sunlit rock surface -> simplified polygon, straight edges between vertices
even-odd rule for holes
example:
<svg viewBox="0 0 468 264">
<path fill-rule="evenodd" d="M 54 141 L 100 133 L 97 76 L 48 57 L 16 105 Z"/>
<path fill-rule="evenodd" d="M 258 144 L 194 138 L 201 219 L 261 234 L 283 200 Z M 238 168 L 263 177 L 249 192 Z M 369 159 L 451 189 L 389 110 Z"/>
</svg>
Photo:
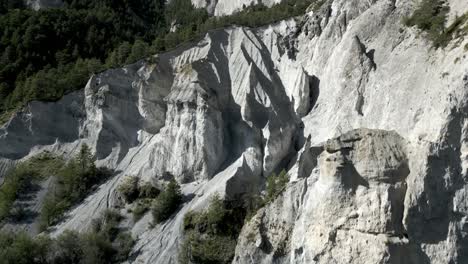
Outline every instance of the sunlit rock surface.
<svg viewBox="0 0 468 264">
<path fill-rule="evenodd" d="M 54 236 L 68 229 L 84 231 L 102 211 L 117 204 L 116 188 L 125 174 L 158 184 L 173 177 L 182 184 L 186 202 L 171 219 L 150 229 L 151 214 L 129 226 L 137 241 L 129 263 L 177 263 L 178 249 L 183 240 L 182 223 L 186 211 L 205 208 L 212 194 L 218 193 L 227 199 L 258 194 L 267 175 L 286 167 L 291 178 L 287 188 L 275 201 L 260 210 L 244 227 L 238 241 L 233 263 L 466 263 L 468 251 L 467 224 L 468 219 L 467 150 L 467 116 L 468 62 L 464 48 L 468 39 L 452 42 L 446 49 L 434 49 L 418 30 L 401 25 L 402 18 L 412 12 L 418 1 L 372 0 L 336 0 L 327 2 L 319 9 L 299 18 L 256 29 L 233 27 L 210 32 L 201 40 L 122 68 L 109 70 L 91 77 L 85 89 L 68 95 L 57 102 L 33 102 L 0 128 L 0 175 L 15 163 L 46 150 L 69 157 L 77 152 L 82 143 L 90 145 L 98 158 L 97 165 L 114 168 L 118 173 L 68 214 L 67 218 L 55 228 Z M 221 8 L 222 1 L 211 2 L 211 13 L 228 13 L 242 5 L 232 0 L 229 8 Z M 462 11 L 462 2 L 453 0 L 450 17 Z"/>
</svg>

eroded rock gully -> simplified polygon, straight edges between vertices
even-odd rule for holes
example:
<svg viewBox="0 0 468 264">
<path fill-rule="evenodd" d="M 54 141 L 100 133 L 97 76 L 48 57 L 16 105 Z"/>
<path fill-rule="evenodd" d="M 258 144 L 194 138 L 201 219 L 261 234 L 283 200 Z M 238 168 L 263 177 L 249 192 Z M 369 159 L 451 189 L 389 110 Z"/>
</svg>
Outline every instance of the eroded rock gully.
<svg viewBox="0 0 468 264">
<path fill-rule="evenodd" d="M 117 187 L 125 175 L 132 175 L 157 184 L 173 177 L 181 183 L 183 193 L 189 198 L 171 219 L 151 229 L 151 214 L 128 226 L 137 240 L 129 263 L 177 263 L 179 246 L 183 240 L 182 223 L 185 212 L 205 208 L 214 192 L 228 200 L 259 193 L 266 177 L 277 169 L 286 168 L 291 178 L 286 190 L 273 202 L 260 210 L 244 227 L 238 241 L 234 263 L 466 263 L 468 254 L 467 221 L 468 217 L 467 182 L 467 117 L 468 65 L 464 48 L 468 39 L 450 43 L 447 49 L 434 49 L 418 30 L 401 25 L 402 18 L 411 13 L 418 1 L 381 0 L 365 1 L 331 0 L 298 20 L 288 20 L 257 29 L 234 27 L 208 32 L 201 40 L 122 68 L 108 70 L 92 77 L 84 89 L 67 95 L 57 102 L 32 102 L 0 128 L 0 175 L 20 161 L 46 150 L 67 157 L 75 154 L 84 142 L 96 152 L 98 166 L 107 166 L 119 172 L 67 215 L 65 221 L 55 227 L 54 236 L 68 229 L 83 231 L 106 209 L 117 204 Z M 459 0 L 451 0 L 450 18 L 463 11 Z M 221 12 L 221 1 L 215 1 L 211 12 Z"/>
</svg>

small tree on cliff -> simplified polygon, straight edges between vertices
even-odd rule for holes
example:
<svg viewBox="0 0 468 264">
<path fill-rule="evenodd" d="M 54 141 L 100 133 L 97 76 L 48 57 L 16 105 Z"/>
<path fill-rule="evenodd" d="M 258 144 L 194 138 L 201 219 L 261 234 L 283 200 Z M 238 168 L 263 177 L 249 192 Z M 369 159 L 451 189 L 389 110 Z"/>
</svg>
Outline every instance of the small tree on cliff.
<svg viewBox="0 0 468 264">
<path fill-rule="evenodd" d="M 182 196 L 179 184 L 175 180 L 171 180 L 163 191 L 159 195 L 154 201 L 152 205 L 152 210 L 153 216 L 155 223 L 160 223 L 166 220 L 177 210 L 179 206 L 182 201 Z"/>
</svg>

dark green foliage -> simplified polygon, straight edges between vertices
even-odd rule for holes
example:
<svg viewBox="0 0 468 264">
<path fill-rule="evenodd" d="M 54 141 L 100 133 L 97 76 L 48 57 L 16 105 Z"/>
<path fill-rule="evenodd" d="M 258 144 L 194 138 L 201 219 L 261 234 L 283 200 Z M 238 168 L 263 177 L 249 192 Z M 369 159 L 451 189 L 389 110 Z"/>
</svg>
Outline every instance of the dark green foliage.
<svg viewBox="0 0 468 264">
<path fill-rule="evenodd" d="M 246 220 L 250 220 L 257 212 L 259 209 L 272 202 L 284 191 L 289 181 L 289 176 L 284 168 L 278 175 L 274 173 L 267 177 L 266 182 L 265 195 L 263 196 L 258 195 L 254 195 L 250 197 L 245 202 L 244 207 L 246 211 Z"/>
<path fill-rule="evenodd" d="M 201 36 L 210 30 L 226 27 L 232 25 L 239 25 L 251 27 L 258 27 L 276 22 L 303 14 L 310 5 L 314 3 L 314 9 L 316 9 L 325 2 L 321 0 L 286 0 L 269 8 L 262 4 L 252 5 L 237 13 L 228 16 L 216 17 L 208 17 L 205 11 L 196 9 L 190 4 L 190 0 L 178 0 L 169 2 L 167 16 L 169 17 L 168 21 L 175 21 L 178 26 L 177 32 L 168 33 L 163 39 L 157 39 L 159 45 L 156 46 L 166 49 L 174 48 L 179 44 Z"/>
<path fill-rule="evenodd" d="M 146 183 L 140 186 L 139 187 L 139 199 L 152 199 L 157 198 L 160 193 L 160 190 L 152 185 L 151 183 L 147 182 Z"/>
<path fill-rule="evenodd" d="M 243 225 L 243 220 L 246 212 L 241 208 L 235 208 L 227 209 L 231 206 L 225 204 L 217 194 L 212 199 L 209 207 L 206 211 L 200 212 L 188 212 L 184 218 L 184 229 L 186 236 L 179 255 L 180 263 L 231 263 L 234 254 L 237 238 Z"/>
<path fill-rule="evenodd" d="M 102 264 L 119 263 L 120 259 L 120 254 L 125 254 L 125 252 L 119 252 L 120 248 L 114 246 L 110 240 L 106 236 L 106 235 L 100 232 L 90 232 L 82 234 L 71 231 L 66 231 L 51 243 L 48 254 L 49 255 L 47 263 L 62 264 L 60 263 L 81 264 L 83 263 L 96 264 L 104 263 Z"/>
<path fill-rule="evenodd" d="M 115 239 L 112 244 L 117 250 L 117 254 L 114 255 L 114 260 L 115 258 L 116 262 L 120 263 L 128 259 L 128 257 L 135 243 L 135 242 L 130 233 L 128 232 L 120 232 Z"/>
<path fill-rule="evenodd" d="M 74 239 L 80 243 L 71 247 L 66 245 L 59 245 L 59 249 L 67 248 L 67 253 L 64 255 L 68 256 L 63 263 L 117 263 L 126 260 L 134 243 L 133 239 L 128 232 L 124 232 L 119 228 L 119 224 L 123 217 L 115 210 L 107 209 L 100 218 L 93 220 L 93 231 L 79 235 L 73 232 L 65 233 L 61 236 L 66 238 L 69 236 L 73 239 L 68 239 L 70 242 Z M 72 262 L 73 259 L 79 262 Z M 62 237 L 59 237 L 59 242 Z M 77 253 L 76 249 L 79 249 Z"/>
<path fill-rule="evenodd" d="M 84 87 L 90 74 L 101 71 L 104 67 L 100 61 L 96 59 L 77 59 L 75 62 L 60 66 L 56 68 L 48 68 L 42 69 L 33 74 L 23 81 L 18 82 L 16 88 L 9 96 L 9 100 L 12 102 L 20 102 L 24 103 L 32 99 L 42 100 L 47 101 L 56 100 L 60 98 L 66 93 L 74 90 L 73 87 Z"/>
<path fill-rule="evenodd" d="M 328 1 L 326 0 L 316 0 L 312 2 L 312 4 L 307 7 L 306 12 L 310 12 L 311 11 L 316 12 Z M 308 3 L 304 3 L 302 4 L 306 4 Z"/>
<path fill-rule="evenodd" d="M 182 246 L 179 263 L 183 264 L 187 263 L 206 264 L 218 264 L 231 263 L 234 256 L 236 244 L 236 240 L 226 236 L 213 234 L 205 236 L 192 231 L 187 233 L 185 242 Z"/>
<path fill-rule="evenodd" d="M 141 59 L 148 55 L 150 52 L 150 46 L 148 43 L 144 42 L 141 40 L 137 39 L 133 44 L 131 48 L 130 52 L 125 62 L 126 64 L 132 63 Z"/>
<path fill-rule="evenodd" d="M 25 1 L 23 0 L 0 0 L 0 15 L 3 14 L 7 13 L 9 10 L 16 9 L 24 9 L 25 7 Z"/>
<path fill-rule="evenodd" d="M 178 208 L 182 201 L 182 195 L 180 189 L 180 187 L 176 181 L 172 179 L 165 188 L 153 202 L 152 205 L 152 212 L 155 223 L 160 223 L 168 219 Z"/>
<path fill-rule="evenodd" d="M 99 233 L 91 233 L 93 232 L 82 235 L 80 240 L 81 242 L 81 247 L 83 254 L 81 255 L 81 259 L 80 263 L 113 263 L 112 259 L 114 254 L 116 254 L 116 249 L 113 248 L 111 242 L 103 234 Z"/>
<path fill-rule="evenodd" d="M 38 237 L 34 239 L 30 237 L 25 233 L 13 234 L 15 233 L 0 232 L 0 262 L 6 264 L 38 264 L 47 263 L 48 246 L 50 242 L 48 238 L 44 237 Z"/>
<path fill-rule="evenodd" d="M 117 189 L 123 198 L 127 203 L 131 203 L 138 198 L 139 194 L 138 185 L 138 178 L 136 177 L 126 177 Z"/>
<path fill-rule="evenodd" d="M 449 27 L 446 27 L 446 22 L 449 11 L 449 6 L 445 0 L 423 0 L 418 7 L 410 17 L 404 19 L 405 26 L 417 26 L 418 28 L 426 33 L 427 38 L 433 42 L 434 47 L 444 47 L 454 38 L 467 33 L 468 31 L 466 27 L 462 29 L 462 27 L 468 19 L 468 15 L 466 14 L 456 19 Z"/>
<path fill-rule="evenodd" d="M 95 159 L 87 145 L 83 145 L 78 155 L 72 159 L 56 174 L 55 179 L 56 181 L 55 188 L 48 193 L 43 204 L 40 217 L 40 223 L 41 229 L 44 229 L 60 220 L 64 212 L 74 205 L 80 202 L 100 184 L 109 178 L 112 174 L 112 172 L 104 168 L 97 168 L 94 164 L 94 159 Z"/>
<path fill-rule="evenodd" d="M 418 7 L 411 16 L 405 21 L 407 25 L 411 26 L 415 25 L 422 30 L 428 31 L 432 31 L 432 33 L 437 34 L 445 29 L 446 17 L 449 11 L 449 8 L 445 0 L 423 0 Z"/>
<path fill-rule="evenodd" d="M 81 244 L 81 236 L 76 232 L 70 231 L 66 231 L 60 235 L 52 245 L 52 249 L 54 252 L 53 258 L 55 263 L 79 263 L 83 255 L 83 250 Z"/>
<path fill-rule="evenodd" d="M 289 181 L 289 177 L 286 171 L 282 170 L 278 175 L 274 173 L 267 178 L 266 187 L 266 193 L 264 197 L 254 196 L 247 199 L 247 203 L 243 203 L 241 207 L 237 206 L 235 202 L 227 203 L 216 194 L 212 199 L 209 208 L 201 212 L 189 212 L 185 215 L 183 225 L 185 233 L 185 240 L 181 247 L 179 257 L 180 263 L 231 263 L 234 256 L 237 238 L 245 221 L 246 221 L 260 208 L 276 199 L 285 189 Z"/>
<path fill-rule="evenodd" d="M 137 221 L 150 209 L 154 199 L 158 197 L 160 190 L 153 186 L 151 183 L 147 182 L 142 185 L 139 185 L 139 179 L 136 177 L 126 177 L 120 185 L 119 184 L 118 190 L 124 199 L 126 203 L 133 204 L 132 212 L 134 221 Z"/>
<path fill-rule="evenodd" d="M 256 27 L 266 25 L 303 14 L 307 8 L 313 3 L 321 2 L 314 0 L 286 0 L 269 8 L 262 4 L 252 5 L 242 11 L 230 16 L 219 17 L 219 18 L 214 17 L 209 19 L 204 27 L 213 28 L 222 27 L 234 24 L 251 27 Z"/>
<path fill-rule="evenodd" d="M 104 67 L 103 63 L 108 58 L 112 51 L 125 42 L 131 43 L 127 57 L 118 61 L 118 65 L 122 63 L 132 62 L 144 56 L 148 50 L 148 45 L 156 36 L 165 32 L 164 1 L 152 0 L 119 1 L 101 0 L 92 1 L 84 0 L 66 1 L 66 7 L 36 11 L 24 9 L 13 9 L 21 1 L 3 0 L 0 3 L 0 13 L 4 13 L 0 18 L 0 95 L 0 112 L 17 107 L 33 99 L 48 100 L 56 100 L 66 93 L 83 87 L 91 73 L 101 71 Z M 107 66 L 116 66 L 111 64 Z"/>
<path fill-rule="evenodd" d="M 246 215 L 246 219 L 247 221 L 251 219 L 257 212 L 260 208 L 264 207 L 266 203 L 266 199 L 263 197 L 259 195 L 254 195 L 248 198 L 245 203 Z"/>
<path fill-rule="evenodd" d="M 118 226 L 120 222 L 123 218 L 117 211 L 111 209 L 107 209 L 103 214 L 103 216 L 95 221 L 94 230 L 95 232 L 99 232 L 104 235 L 104 236 L 110 240 L 115 240 L 120 231 Z"/>
<path fill-rule="evenodd" d="M 133 218 L 133 219 L 135 222 L 139 220 L 145 213 L 151 209 L 153 201 L 153 199 L 138 199 L 132 210 Z"/>
<path fill-rule="evenodd" d="M 61 264 L 65 263 L 70 264 L 103 264 L 120 263 L 126 260 L 134 244 L 134 240 L 128 232 L 123 232 L 118 227 L 121 217 L 117 212 L 109 210 L 104 213 L 103 217 L 96 220 L 99 224 L 99 228 L 89 232 L 80 234 L 72 231 L 66 231 L 55 239 L 51 239 L 46 236 L 40 236 L 32 238 L 23 233 L 17 234 L 0 232 L 0 263 L 11 264 Z"/>
<path fill-rule="evenodd" d="M 43 180 L 48 177 L 56 174 L 58 170 L 62 167 L 64 163 L 62 159 L 46 153 L 44 153 L 25 162 L 18 164 L 15 168 L 8 172 L 3 183 L 0 188 L 0 220 L 12 215 L 13 211 L 15 211 L 15 217 L 21 217 L 21 208 L 16 208 L 16 210 L 12 210 L 13 204 L 20 194 L 24 194 L 29 192 L 33 186 L 38 184 Z"/>
<path fill-rule="evenodd" d="M 286 186 L 289 181 L 289 177 L 286 171 L 284 170 L 283 170 L 277 175 L 274 173 L 268 177 L 267 176 L 266 188 L 265 203 L 268 203 L 272 201 L 284 190 Z"/>
<path fill-rule="evenodd" d="M 117 189 L 124 199 L 126 203 L 132 203 L 138 199 L 152 199 L 156 198 L 159 194 L 160 190 L 153 186 L 151 183 L 147 182 L 140 186 L 139 183 L 139 178 L 131 176 L 127 176 L 122 182 Z"/>
</svg>

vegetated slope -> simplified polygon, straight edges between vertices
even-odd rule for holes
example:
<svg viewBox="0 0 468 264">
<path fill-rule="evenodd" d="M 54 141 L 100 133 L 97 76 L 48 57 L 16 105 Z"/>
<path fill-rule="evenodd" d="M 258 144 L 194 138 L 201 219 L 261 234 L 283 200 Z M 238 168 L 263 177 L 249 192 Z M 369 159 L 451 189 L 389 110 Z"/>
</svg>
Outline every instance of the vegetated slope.
<svg viewBox="0 0 468 264">
<path fill-rule="evenodd" d="M 213 259 L 211 241 L 226 241 L 226 248 L 233 248 L 231 235 L 237 236 L 233 263 L 377 263 L 393 263 L 466 262 L 467 239 L 464 228 L 466 224 L 466 143 L 468 67 L 465 46 L 468 42 L 462 33 L 452 34 L 447 44 L 437 48 L 417 22 L 413 28 L 403 22 L 421 7 L 419 2 L 386 0 L 370 1 L 329 0 L 299 20 L 289 20 L 257 29 L 233 27 L 208 32 L 201 40 L 122 68 L 108 70 L 91 77 L 85 89 L 67 95 L 57 102 L 32 102 L 3 126 L 0 135 L 0 152 L 2 167 L 10 166 L 12 161 L 48 150 L 61 155 L 76 152 L 79 144 L 87 143 L 96 154 L 98 164 L 114 168 L 120 174 L 104 184 L 83 203 L 73 209 L 52 235 L 58 236 L 70 229 L 83 232 L 93 226 L 93 220 L 110 207 L 120 211 L 136 242 L 128 261 L 132 263 L 177 263 L 181 257 L 192 259 Z M 120 187 L 127 175 L 162 188 L 173 178 L 181 184 L 182 204 L 175 203 L 160 223 L 155 223 L 150 212 L 133 222 L 129 209 L 135 206 L 121 200 Z M 212 211 L 213 196 L 224 201 L 221 217 L 241 203 L 243 209 L 252 209 L 241 231 L 224 232 Z M 285 178 L 275 181 L 280 187 L 272 188 L 266 177 L 284 168 L 288 173 L 286 188 L 282 186 Z M 245 205 L 259 198 L 268 198 L 257 205 Z M 264 197 L 260 191 L 266 188 L 275 194 Z M 193 246 L 200 239 L 207 248 Z M 217 257 L 224 259 L 232 256 L 227 252 Z M 439 29 L 443 31 L 451 27 L 450 23 Z M 205 228 L 203 222 L 213 223 Z"/>
<path fill-rule="evenodd" d="M 4 11 L 0 19 L 0 25 L 2 32 L 0 47 L 2 51 L 0 73 L 1 112 L 9 110 L 33 99 L 52 100 L 59 99 L 63 94 L 77 89 L 85 84 L 90 73 L 102 70 L 103 65 L 110 55 L 112 51 L 127 41 L 133 44 L 138 39 L 149 41 L 154 38 L 158 31 L 164 31 L 164 13 L 163 4 L 156 1 L 133 1 L 129 2 L 101 1 L 71 1 L 64 7 L 36 11 L 25 9 L 10 8 Z M 126 42 L 128 55 L 116 63 L 124 63 L 131 51 L 132 46 Z M 142 43 L 138 43 L 136 49 L 141 48 Z M 108 67 L 114 66 L 110 61 Z"/>
<path fill-rule="evenodd" d="M 173 48 L 179 44 L 191 39 L 208 30 L 235 22 L 252 26 L 262 25 L 304 13 L 305 8 L 314 0 L 286 1 L 269 10 L 263 5 L 257 5 L 229 18 L 209 18 L 205 9 L 195 9 L 189 0 L 174 0 L 166 5 L 164 1 L 141 0 L 137 1 L 81 1 L 65 1 L 63 6 L 59 8 L 42 9 L 38 11 L 29 10 L 19 1 L 5 1 L 0 4 L 0 26 L 2 30 L 0 38 L 0 47 L 2 51 L 0 63 L 0 117 L 0 122 L 5 121 L 12 112 L 32 100 L 40 100 L 53 101 L 72 91 L 82 88 L 91 74 L 107 68 L 115 67 L 134 62 L 150 54 Z"/>
</svg>

